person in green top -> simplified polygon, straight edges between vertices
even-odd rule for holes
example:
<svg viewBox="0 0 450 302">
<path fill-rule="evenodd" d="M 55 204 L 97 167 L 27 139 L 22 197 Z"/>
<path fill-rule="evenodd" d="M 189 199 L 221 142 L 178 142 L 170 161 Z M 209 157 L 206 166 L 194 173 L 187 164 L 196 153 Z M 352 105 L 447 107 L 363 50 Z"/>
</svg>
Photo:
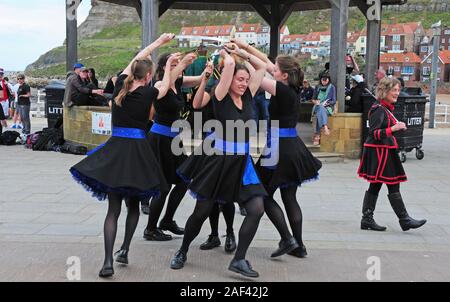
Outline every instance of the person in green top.
<svg viewBox="0 0 450 302">
<path fill-rule="evenodd" d="M 330 135 L 330 130 L 327 125 L 328 121 L 328 116 L 332 115 L 334 110 L 334 106 L 336 103 L 336 90 L 335 86 L 331 82 L 329 73 L 321 73 L 320 84 L 316 88 L 314 93 L 312 102 L 314 102 L 313 113 L 316 117 L 316 122 L 313 139 L 313 145 L 320 145 L 320 135 L 322 128 L 325 135 Z"/>
</svg>

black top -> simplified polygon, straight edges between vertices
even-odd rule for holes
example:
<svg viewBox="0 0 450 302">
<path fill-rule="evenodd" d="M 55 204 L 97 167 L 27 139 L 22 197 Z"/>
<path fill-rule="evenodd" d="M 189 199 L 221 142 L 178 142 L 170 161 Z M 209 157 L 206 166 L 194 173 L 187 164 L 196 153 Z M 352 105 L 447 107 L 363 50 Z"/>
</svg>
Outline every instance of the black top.
<svg viewBox="0 0 450 302">
<path fill-rule="evenodd" d="M 241 97 L 242 101 L 242 109 L 239 109 L 234 103 L 230 95 L 228 93 L 222 101 L 218 101 L 216 97 L 213 97 L 214 115 L 218 122 L 222 125 L 224 133 L 222 134 L 216 132 L 217 137 L 229 141 L 242 141 L 249 142 L 249 130 L 251 129 L 246 128 L 244 138 L 238 136 L 235 128 L 233 133 L 227 133 L 226 128 L 226 122 L 229 121 L 233 122 L 240 121 L 246 122 L 253 119 L 254 115 L 254 110 L 252 104 L 253 96 L 248 88 Z M 242 137 L 242 134 L 238 135 Z"/>
<path fill-rule="evenodd" d="M 307 88 L 303 88 L 300 93 L 300 99 L 302 102 L 311 101 L 313 98 L 314 92 L 314 88 L 310 86 Z"/>
<path fill-rule="evenodd" d="M 392 113 L 389 109 L 382 105 L 378 104 L 374 104 L 369 112 L 369 133 L 367 138 L 364 144 L 365 147 L 382 147 L 392 149 L 396 149 L 398 146 L 396 139 L 393 135 L 392 131 L 389 128 L 397 123 Z"/>
<path fill-rule="evenodd" d="M 279 128 L 295 128 L 299 117 L 300 107 L 300 103 L 298 99 L 297 94 L 293 88 L 282 83 L 277 81 L 276 84 L 276 96 L 272 96 L 270 100 L 269 109 L 270 120 L 279 120 Z"/>
<path fill-rule="evenodd" d="M 350 96 L 351 98 L 347 103 L 348 107 L 346 108 L 346 112 L 353 113 L 359 113 L 363 112 L 363 99 L 362 94 L 365 93 L 365 83 L 361 82 L 363 83 L 358 83 L 357 86 L 351 88 L 350 92 Z"/>
<path fill-rule="evenodd" d="M 175 85 L 177 92 L 171 89 L 169 89 L 165 97 L 158 100 L 154 103 L 155 113 L 154 121 L 160 124 L 170 127 L 176 121 L 180 119 L 180 114 L 184 106 L 185 102 L 182 93 L 181 89 L 182 89 L 183 78 L 182 77 L 176 80 Z"/>
<path fill-rule="evenodd" d="M 147 131 L 151 105 L 157 97 L 159 93 L 158 89 L 148 86 L 142 86 L 129 93 L 123 98 L 121 106 L 117 106 L 113 100 L 112 105 L 112 125 L 117 127 L 132 128 L 138 128 Z M 117 96 L 123 86 L 124 81 L 127 77 L 127 75 L 120 75 L 117 81 L 114 92 L 114 98 Z"/>
<path fill-rule="evenodd" d="M 25 95 L 29 93 L 31 90 L 29 85 L 25 83 L 19 87 L 17 92 L 18 98 L 18 105 L 24 105 L 29 106 L 30 104 L 30 98 L 28 97 L 20 97 L 21 95 Z"/>
</svg>

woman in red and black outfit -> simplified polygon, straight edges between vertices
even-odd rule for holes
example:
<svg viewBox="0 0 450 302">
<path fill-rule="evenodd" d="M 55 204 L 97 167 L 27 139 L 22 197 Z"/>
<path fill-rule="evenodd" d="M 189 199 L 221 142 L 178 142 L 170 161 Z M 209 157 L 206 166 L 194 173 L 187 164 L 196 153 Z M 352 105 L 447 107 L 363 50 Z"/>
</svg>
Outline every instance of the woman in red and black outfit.
<svg viewBox="0 0 450 302">
<path fill-rule="evenodd" d="M 369 112 L 369 134 L 364 144 L 364 148 L 358 173 L 359 177 L 366 179 L 370 184 L 369 189 L 366 191 L 363 203 L 363 216 L 361 222 L 361 229 L 380 231 L 385 231 L 386 227 L 378 225 L 373 218 L 373 216 L 379 192 L 383 183 L 387 186 L 389 192 L 388 197 L 394 211 L 399 219 L 400 225 L 403 231 L 418 228 L 425 224 L 426 220 L 416 220 L 410 217 L 407 212 L 400 193 L 400 183 L 407 180 L 404 170 L 397 151 L 398 145 L 393 133 L 397 131 L 407 130 L 404 122 L 397 121 L 393 114 L 394 107 L 400 92 L 400 82 L 396 79 L 383 78 L 377 87 L 377 99 L 381 102 L 373 105 Z"/>
</svg>

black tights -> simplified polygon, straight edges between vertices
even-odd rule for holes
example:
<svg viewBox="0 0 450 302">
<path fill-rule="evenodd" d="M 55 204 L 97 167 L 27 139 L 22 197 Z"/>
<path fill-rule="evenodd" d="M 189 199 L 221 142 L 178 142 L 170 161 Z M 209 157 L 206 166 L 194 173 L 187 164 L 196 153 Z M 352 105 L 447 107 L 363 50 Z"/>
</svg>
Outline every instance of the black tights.
<svg viewBox="0 0 450 302">
<path fill-rule="evenodd" d="M 303 246 L 302 235 L 302 212 L 296 197 L 297 186 L 292 186 L 280 189 L 282 201 L 285 207 L 289 222 L 295 238 L 300 246 Z M 265 212 L 278 231 L 282 239 L 285 240 L 291 237 L 291 234 L 289 230 L 282 210 L 278 203 L 273 199 L 274 191 L 269 192 L 269 197 L 266 197 L 264 201 Z"/>
<path fill-rule="evenodd" d="M 235 212 L 235 207 L 234 203 L 229 202 L 222 205 L 215 203 L 209 216 L 210 225 L 211 227 L 211 235 L 214 236 L 219 236 L 218 232 L 218 228 L 220 211 L 222 211 L 226 224 L 226 232 L 227 234 L 231 234 L 234 232 L 233 227 L 234 218 Z"/>
<path fill-rule="evenodd" d="M 370 183 L 370 185 L 368 191 L 370 193 L 374 195 L 378 195 L 381 189 L 382 185 L 382 183 Z M 386 186 L 387 186 L 389 194 L 398 193 L 400 190 L 400 184 L 395 184 L 391 185 L 387 184 Z"/>
<path fill-rule="evenodd" d="M 122 195 L 115 193 L 108 193 L 108 210 L 104 225 L 104 238 L 105 258 L 104 265 L 112 266 L 113 262 L 113 250 L 117 232 L 117 223 L 121 212 L 121 208 L 123 197 Z M 139 199 L 132 197 L 127 200 L 129 200 L 129 206 L 127 214 L 125 232 L 125 237 L 121 249 L 128 250 L 134 233 L 139 220 Z"/>
<path fill-rule="evenodd" d="M 152 200 L 150 204 L 148 222 L 147 226 L 147 230 L 157 230 L 157 224 L 164 206 L 168 194 L 169 196 L 165 215 L 161 221 L 168 222 L 173 221 L 175 213 L 181 201 L 185 195 L 187 190 L 187 185 L 184 183 L 179 183 L 170 191 L 170 196 L 168 191 L 164 193 L 162 192 L 160 197 Z"/>
<path fill-rule="evenodd" d="M 246 202 L 243 207 L 247 210 L 247 215 L 244 220 L 239 231 L 239 235 L 238 244 L 235 256 L 235 259 L 239 260 L 244 259 L 249 246 L 255 235 L 261 218 L 264 213 L 264 203 L 262 197 L 255 197 Z M 185 233 L 180 250 L 186 254 L 188 252 L 190 243 L 197 237 L 205 220 L 207 219 L 213 208 L 215 203 L 214 201 L 197 201 L 194 211 L 187 221 L 185 228 Z"/>
</svg>

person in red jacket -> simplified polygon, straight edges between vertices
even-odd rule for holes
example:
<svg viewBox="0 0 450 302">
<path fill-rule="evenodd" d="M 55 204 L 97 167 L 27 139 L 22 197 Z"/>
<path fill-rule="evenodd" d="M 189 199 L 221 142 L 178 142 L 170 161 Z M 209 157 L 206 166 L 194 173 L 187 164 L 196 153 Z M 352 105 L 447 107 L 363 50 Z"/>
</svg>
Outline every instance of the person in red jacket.
<svg viewBox="0 0 450 302">
<path fill-rule="evenodd" d="M 370 184 L 369 188 L 365 193 L 362 212 L 361 229 L 380 231 L 385 231 L 386 227 L 378 225 L 373 218 L 373 216 L 379 192 L 383 184 L 386 184 L 389 192 L 388 198 L 394 211 L 399 219 L 400 225 L 403 231 L 418 228 L 425 224 L 427 220 L 416 220 L 410 217 L 407 212 L 400 192 L 400 183 L 405 182 L 407 178 L 397 151 L 398 145 L 394 133 L 398 131 L 406 130 L 405 122 L 397 121 L 393 114 L 394 106 L 400 93 L 400 82 L 396 79 L 384 78 L 378 83 L 376 95 L 379 102 L 373 105 L 369 112 L 369 135 L 365 142 L 362 156 L 358 173 L 359 177 L 366 179 Z"/>
</svg>

